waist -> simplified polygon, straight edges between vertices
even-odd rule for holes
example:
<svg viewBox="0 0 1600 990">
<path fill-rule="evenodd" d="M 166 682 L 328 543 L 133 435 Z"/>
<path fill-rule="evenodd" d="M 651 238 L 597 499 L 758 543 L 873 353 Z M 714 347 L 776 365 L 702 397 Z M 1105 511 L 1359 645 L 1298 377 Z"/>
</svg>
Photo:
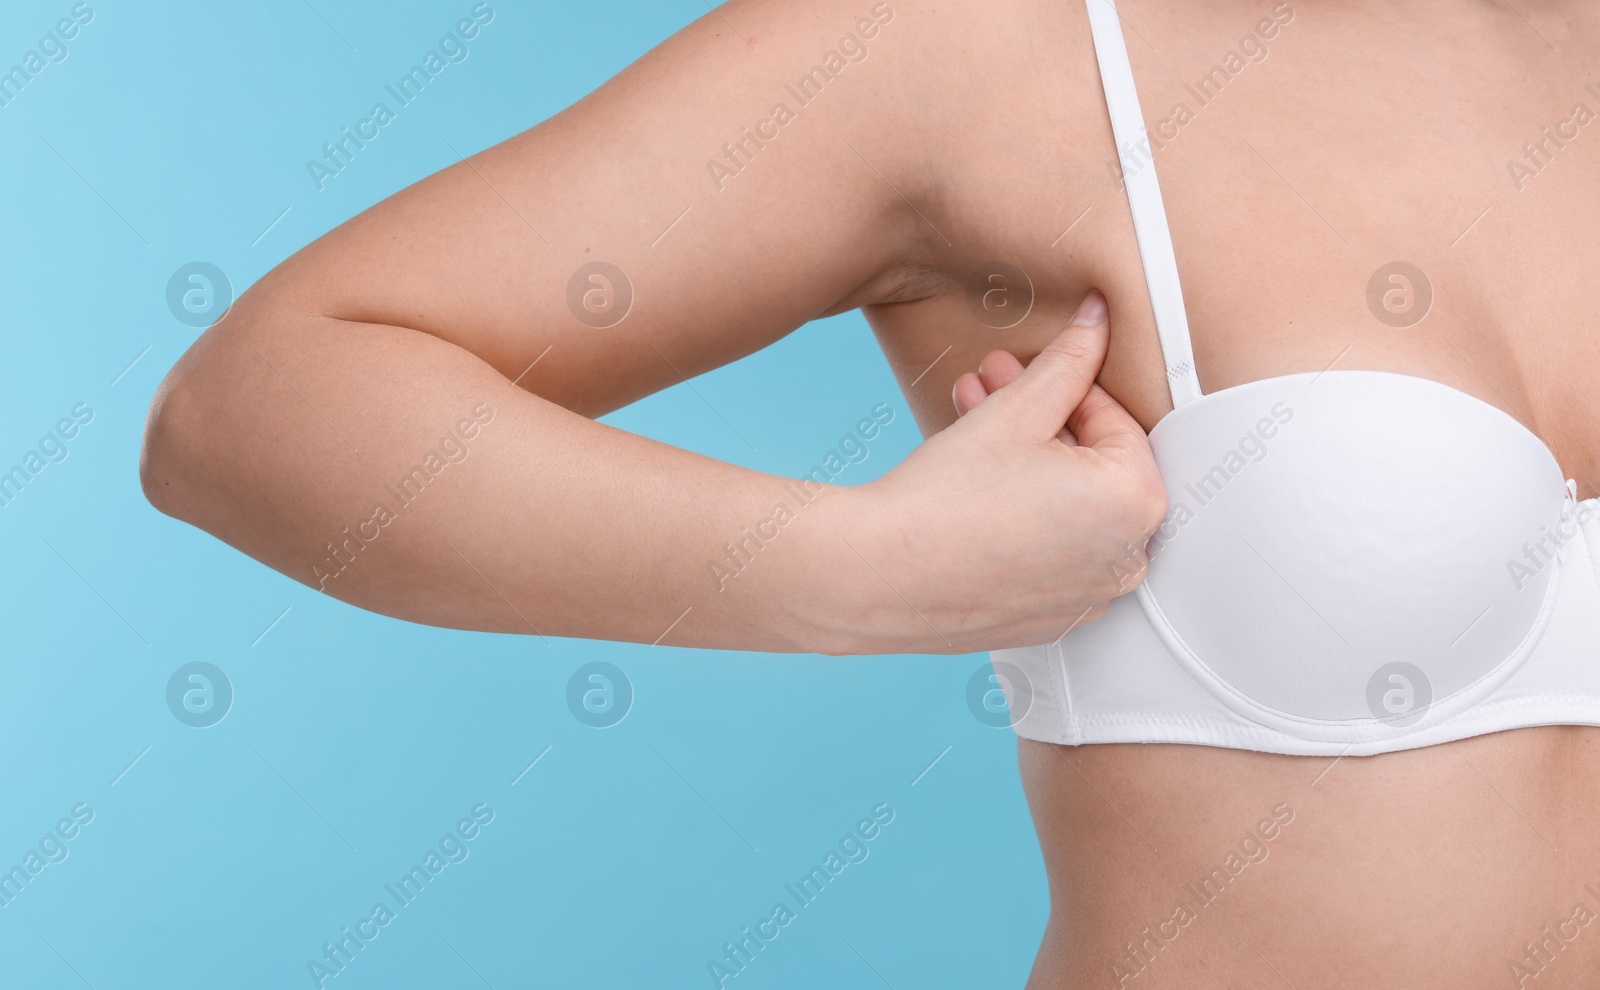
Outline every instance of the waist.
<svg viewBox="0 0 1600 990">
<path fill-rule="evenodd" d="M 1022 740 L 1018 754 L 1050 881 L 1052 917 L 1030 987 L 1285 986 L 1308 990 L 1356 985 L 1472 988 L 1520 985 L 1509 972 L 1537 974 L 1539 987 L 1580 986 L 1600 964 L 1600 927 L 1581 920 L 1600 918 L 1600 823 L 1585 811 L 1600 799 L 1600 730 L 1563 726 L 1516 729 L 1443 746 L 1365 757 L 1301 757 L 1168 745 L 1063 747 Z"/>
</svg>

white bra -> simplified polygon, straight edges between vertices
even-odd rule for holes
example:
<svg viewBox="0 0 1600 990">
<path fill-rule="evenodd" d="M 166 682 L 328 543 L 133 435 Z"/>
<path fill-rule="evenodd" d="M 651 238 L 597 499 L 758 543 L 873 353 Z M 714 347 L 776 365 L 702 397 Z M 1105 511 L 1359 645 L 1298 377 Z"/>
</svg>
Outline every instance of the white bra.
<svg viewBox="0 0 1600 990">
<path fill-rule="evenodd" d="M 1296 754 L 1360 755 L 1415 748 L 1515 727 L 1551 724 L 1600 725 L 1600 498 L 1580 502 L 1547 446 L 1507 413 L 1444 384 L 1397 373 L 1337 370 L 1281 376 L 1202 395 L 1195 370 L 1175 259 L 1153 162 L 1127 171 L 1126 187 L 1175 407 L 1149 435 L 1169 497 L 1169 515 L 1149 544 L 1151 567 L 1138 592 L 1113 600 L 1107 615 L 1046 646 L 996 651 L 990 656 L 1018 736 L 1061 744 L 1167 742 Z M 1086 0 L 1116 144 L 1133 148 L 1144 138 L 1143 118 L 1113 0 Z"/>
</svg>

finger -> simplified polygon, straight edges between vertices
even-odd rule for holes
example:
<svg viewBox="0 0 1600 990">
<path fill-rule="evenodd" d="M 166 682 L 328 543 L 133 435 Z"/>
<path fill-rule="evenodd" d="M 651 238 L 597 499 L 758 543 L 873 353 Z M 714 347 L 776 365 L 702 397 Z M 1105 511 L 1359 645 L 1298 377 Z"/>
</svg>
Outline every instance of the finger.
<svg viewBox="0 0 1600 990">
<path fill-rule="evenodd" d="M 1098 385 L 1093 385 L 1083 400 L 1067 419 L 1067 427 L 1082 445 L 1104 450 L 1119 448 L 1153 457 L 1145 431 L 1129 412 Z"/>
<path fill-rule="evenodd" d="M 1096 290 L 1086 295 L 1068 326 L 1042 350 L 1006 390 L 1022 418 L 1043 437 L 1054 437 L 1087 394 L 1105 358 L 1109 336 L 1108 313 L 1105 298 Z"/>
<path fill-rule="evenodd" d="M 952 389 L 952 399 L 959 416 L 964 416 L 983 401 L 989 394 L 979 376 L 969 372 L 958 377 Z"/>
<path fill-rule="evenodd" d="M 1003 350 L 997 350 L 987 354 L 980 363 L 977 373 L 987 392 L 991 394 L 1012 383 L 1023 373 L 1024 367 L 1014 354 Z"/>
</svg>

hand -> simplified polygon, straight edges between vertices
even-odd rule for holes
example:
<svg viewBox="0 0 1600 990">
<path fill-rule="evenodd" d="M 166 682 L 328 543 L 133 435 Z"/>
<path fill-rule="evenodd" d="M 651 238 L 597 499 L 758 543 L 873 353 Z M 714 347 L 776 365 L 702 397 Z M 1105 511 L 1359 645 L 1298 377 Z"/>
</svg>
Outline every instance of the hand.
<svg viewBox="0 0 1600 990">
<path fill-rule="evenodd" d="M 1103 616 L 1110 600 L 1135 588 L 1146 571 L 1145 542 L 1166 515 L 1167 499 L 1147 438 L 1131 415 L 1095 383 L 1110 338 L 1106 302 L 1097 290 L 1086 297 L 1069 325 L 1026 368 L 1008 351 L 987 354 L 977 373 L 959 377 L 952 392 L 961 419 L 929 439 L 883 478 L 854 491 L 870 525 L 862 529 L 860 555 L 879 572 L 883 593 L 870 613 L 858 616 L 873 652 L 959 653 L 1053 642 L 1070 629 Z"/>
</svg>

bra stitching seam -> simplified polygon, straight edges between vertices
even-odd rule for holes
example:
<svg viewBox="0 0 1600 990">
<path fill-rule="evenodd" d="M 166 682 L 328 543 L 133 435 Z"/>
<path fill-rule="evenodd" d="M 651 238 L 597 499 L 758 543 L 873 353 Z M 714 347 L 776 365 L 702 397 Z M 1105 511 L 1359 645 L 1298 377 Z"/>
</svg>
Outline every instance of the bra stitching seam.
<svg viewBox="0 0 1600 990">
<path fill-rule="evenodd" d="M 1048 646 L 1047 655 L 1050 659 L 1050 675 L 1055 688 L 1062 725 L 1067 737 L 1075 744 L 1079 741 L 1081 734 L 1073 709 L 1070 680 L 1066 677 L 1065 660 L 1059 639 Z"/>
<path fill-rule="evenodd" d="M 1336 746 L 1365 746 L 1417 737 L 1413 733 L 1387 740 L 1378 738 L 1342 742 L 1307 740 L 1260 724 L 1242 724 L 1206 717 L 1127 715 L 1087 715 L 1079 719 L 1080 729 L 1071 745 L 1085 744 L 1083 728 L 1148 727 L 1156 724 L 1196 733 L 1195 737 L 1145 741 L 1216 746 L 1218 735 L 1223 739 L 1248 739 L 1268 743 L 1286 740 L 1326 747 L 1325 753 L 1333 753 Z M 1542 695 L 1523 698 L 1504 699 L 1467 709 L 1433 725 L 1428 732 L 1446 731 L 1447 738 L 1401 749 L 1423 748 L 1517 726 L 1483 727 L 1484 717 L 1513 711 L 1551 706 L 1600 707 L 1600 695 Z M 1579 722 L 1566 721 L 1571 715 L 1555 715 L 1563 721 L 1525 723 L 1529 726 L 1563 724 L 1575 724 L 1600 727 L 1600 711 L 1591 721 Z M 1448 735 L 1451 729 L 1466 730 L 1464 735 Z M 1212 738 L 1200 738 L 1198 733 L 1210 733 Z M 1378 752 L 1398 751 L 1385 749 Z"/>
<path fill-rule="evenodd" d="M 1253 723 L 1246 725 L 1206 716 L 1190 716 L 1166 714 L 1157 715 L 1129 713 L 1103 713 L 1082 716 L 1078 721 L 1084 725 L 1105 724 L 1172 724 L 1189 726 L 1222 728 L 1226 730 L 1289 737 L 1300 741 L 1300 738 L 1268 726 Z M 1531 696 L 1501 699 L 1468 708 L 1436 723 L 1436 727 L 1449 725 L 1468 716 L 1503 709 L 1532 707 L 1552 703 L 1600 704 L 1600 694 L 1542 693 Z"/>
<path fill-rule="evenodd" d="M 1590 539 L 1590 535 L 1585 528 L 1580 527 L 1579 534 L 1584 541 L 1586 554 L 1591 565 L 1591 570 L 1595 578 L 1596 587 L 1600 589 L 1600 557 L 1596 557 L 1600 550 L 1600 546 Z"/>
</svg>

